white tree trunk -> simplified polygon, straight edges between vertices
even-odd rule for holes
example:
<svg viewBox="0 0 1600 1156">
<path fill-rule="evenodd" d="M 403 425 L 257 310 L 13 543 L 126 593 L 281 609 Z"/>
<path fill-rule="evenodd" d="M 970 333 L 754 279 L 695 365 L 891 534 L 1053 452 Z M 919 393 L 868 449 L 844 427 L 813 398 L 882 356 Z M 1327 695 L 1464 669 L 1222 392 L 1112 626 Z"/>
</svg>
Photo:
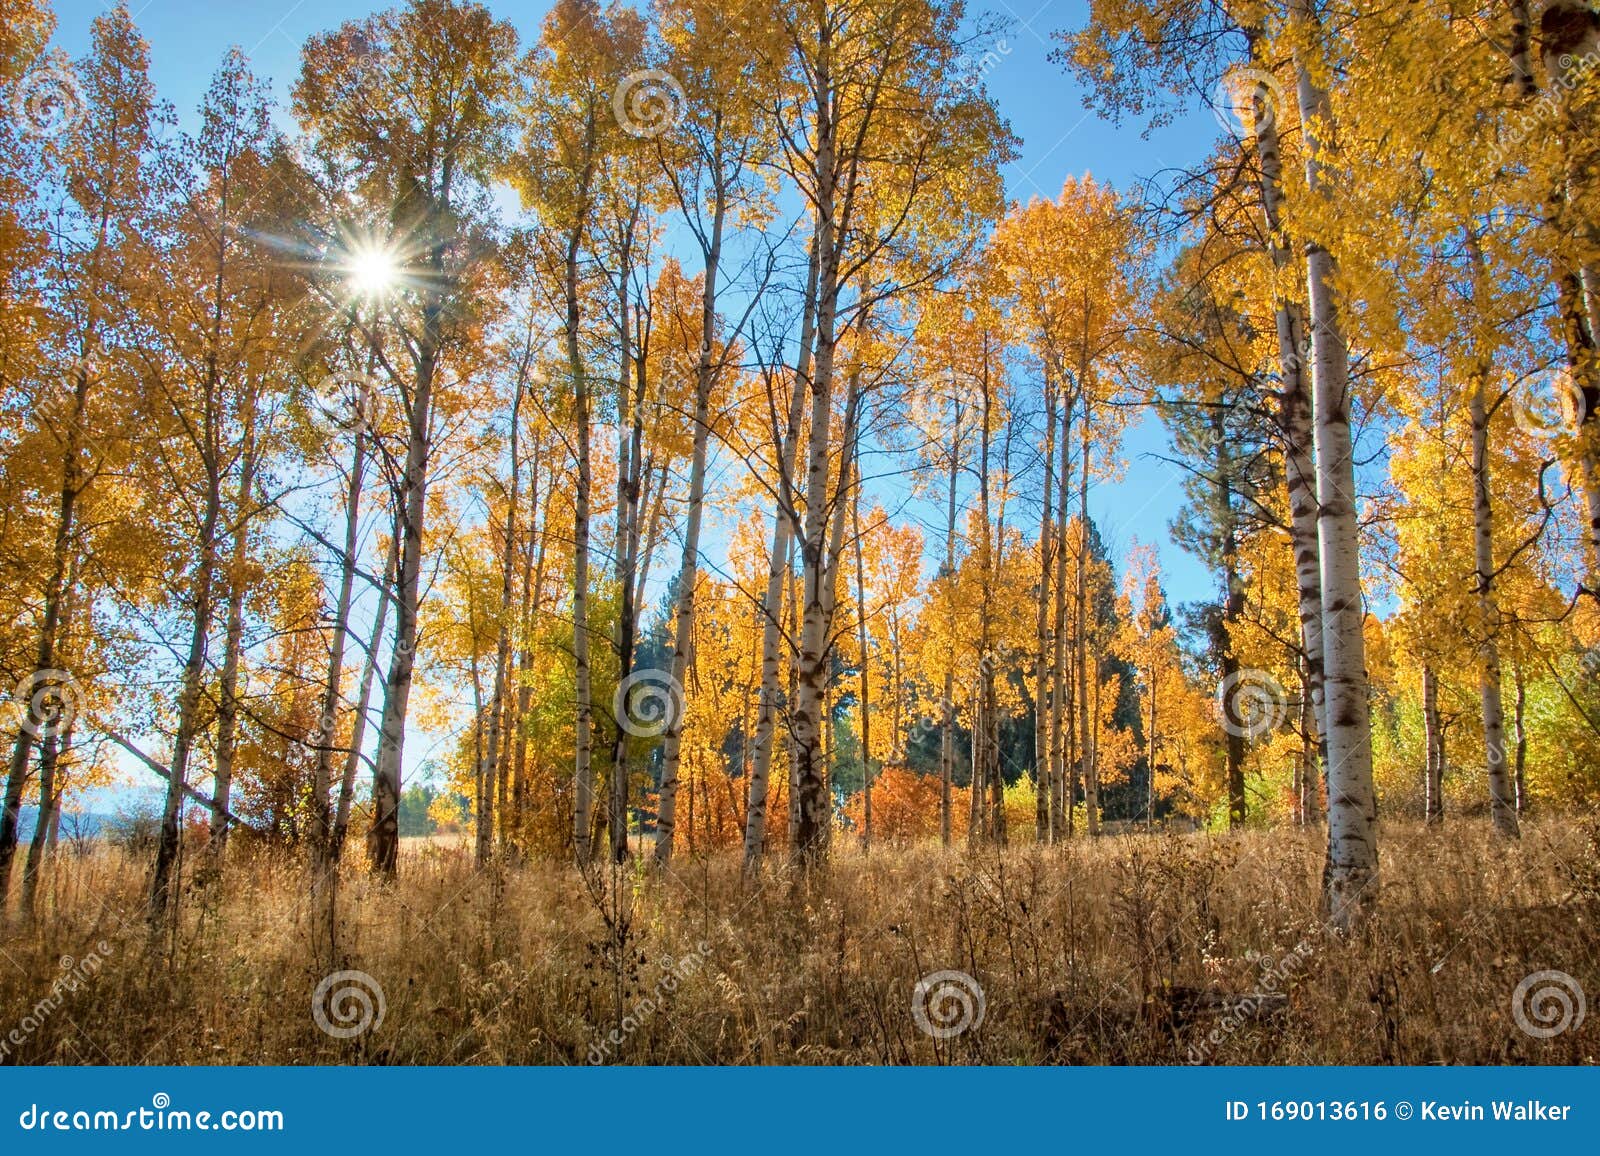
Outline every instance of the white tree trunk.
<svg viewBox="0 0 1600 1156">
<path fill-rule="evenodd" d="M 1312 330 L 1314 437 L 1320 511 L 1318 527 L 1323 601 L 1329 836 L 1323 899 L 1334 926 L 1349 927 L 1375 904 L 1378 875 L 1370 722 L 1365 656 L 1348 371 L 1348 352 L 1333 292 L 1335 262 L 1329 250 L 1317 239 L 1307 239 L 1307 278 Z M 1298 105 L 1307 138 L 1305 146 L 1307 181 L 1312 196 L 1325 193 L 1324 155 L 1334 133 L 1329 97 L 1314 78 L 1312 60 L 1296 59 Z M 1293 12 L 1314 49 L 1319 49 L 1323 36 L 1312 0 L 1293 0 Z"/>
<path fill-rule="evenodd" d="M 743 854 L 745 871 L 753 871 L 759 866 L 765 847 L 769 782 L 781 688 L 780 649 L 785 589 L 792 569 L 789 562 L 794 524 L 788 507 L 794 494 L 792 484 L 805 396 L 811 374 L 814 339 L 817 272 L 817 246 L 813 238 L 797 359 L 785 429 L 778 435 L 781 440 L 778 468 L 780 499 L 774 522 L 767 587 L 762 600 L 763 625 L 761 679 L 757 725 L 753 743 Z"/>
<path fill-rule="evenodd" d="M 1487 375 L 1478 375 L 1470 400 L 1476 585 L 1482 637 L 1479 648 L 1479 682 L 1486 755 L 1486 765 L 1494 827 L 1502 836 L 1519 837 L 1520 830 L 1508 761 L 1502 693 L 1502 671 L 1499 644 L 1500 616 L 1494 584 L 1493 520 L 1490 493 L 1491 484 L 1488 457 Z"/>
</svg>

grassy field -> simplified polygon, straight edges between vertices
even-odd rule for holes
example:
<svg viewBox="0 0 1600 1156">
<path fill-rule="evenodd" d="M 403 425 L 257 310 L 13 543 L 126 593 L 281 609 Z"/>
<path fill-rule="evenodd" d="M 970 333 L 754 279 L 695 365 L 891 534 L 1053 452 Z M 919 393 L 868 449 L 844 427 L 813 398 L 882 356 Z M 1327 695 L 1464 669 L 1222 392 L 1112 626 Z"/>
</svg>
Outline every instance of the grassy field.
<svg viewBox="0 0 1600 1156">
<path fill-rule="evenodd" d="M 591 876 L 549 865 L 475 871 L 466 848 L 411 844 L 397 886 L 379 886 L 351 867 L 337 888 L 338 948 L 330 953 L 302 871 L 286 859 L 258 853 L 231 861 L 223 878 L 187 889 L 180 925 L 153 943 L 138 916 L 145 868 L 106 849 L 60 863 L 34 925 L 12 920 L 0 939 L 0 1063 L 133 1064 L 284 1063 L 487 1064 L 681 1063 L 998 1064 L 1183 1063 L 1592 1063 L 1600 1052 L 1596 1016 L 1542 1039 L 1519 1026 L 1512 997 L 1530 973 L 1561 971 L 1592 992 L 1600 989 L 1600 849 L 1595 828 L 1554 819 L 1532 823 L 1520 844 L 1498 844 L 1481 824 L 1384 827 L 1382 898 L 1367 931 L 1347 942 L 1331 936 L 1317 918 L 1320 832 L 1123 836 L 973 853 L 928 847 L 837 850 L 828 872 L 808 882 L 774 866 L 759 883 L 743 880 L 735 858 L 683 860 L 666 876 L 635 866 Z M 1560 1011 L 1536 991 L 1520 1010 L 1539 1029 Z"/>
</svg>

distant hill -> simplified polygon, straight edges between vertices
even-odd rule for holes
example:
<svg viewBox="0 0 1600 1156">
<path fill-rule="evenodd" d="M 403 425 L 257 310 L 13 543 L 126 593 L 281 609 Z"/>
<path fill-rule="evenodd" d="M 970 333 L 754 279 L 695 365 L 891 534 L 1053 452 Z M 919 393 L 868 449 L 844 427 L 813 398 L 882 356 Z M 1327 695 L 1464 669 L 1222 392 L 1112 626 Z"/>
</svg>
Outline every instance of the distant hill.
<svg viewBox="0 0 1600 1156">
<path fill-rule="evenodd" d="M 70 833 L 74 832 L 91 837 L 99 836 L 114 815 L 105 812 L 69 810 L 63 813 L 61 835 L 63 839 Z M 26 806 L 21 809 L 19 817 L 19 841 L 24 844 L 31 840 L 38 811 L 37 807 Z"/>
</svg>

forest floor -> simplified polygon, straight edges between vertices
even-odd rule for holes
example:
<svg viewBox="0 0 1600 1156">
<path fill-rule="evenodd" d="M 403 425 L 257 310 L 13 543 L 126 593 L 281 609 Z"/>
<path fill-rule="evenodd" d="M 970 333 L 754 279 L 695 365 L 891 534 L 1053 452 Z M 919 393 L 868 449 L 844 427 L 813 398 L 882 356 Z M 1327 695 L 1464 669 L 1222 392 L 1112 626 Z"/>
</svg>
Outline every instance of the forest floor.
<svg viewBox="0 0 1600 1156">
<path fill-rule="evenodd" d="M 664 875 L 638 864 L 584 876 L 552 865 L 475 870 L 466 849 L 414 845 L 403 858 L 398 885 L 378 885 L 351 865 L 337 887 L 338 950 L 330 952 L 302 871 L 281 855 L 240 854 L 220 880 L 188 885 L 177 925 L 153 943 L 140 916 L 145 866 L 107 849 L 61 859 L 31 924 L 14 913 L 0 935 L 0 1064 L 387 1063 L 391 1064 L 1122 1063 L 1594 1063 L 1600 1055 L 1600 1015 L 1581 1019 L 1582 990 L 1600 993 L 1600 827 L 1552 817 L 1530 822 L 1520 843 L 1497 842 L 1480 820 L 1382 827 L 1382 896 L 1364 932 L 1338 938 L 1318 920 L 1321 831 L 1271 831 L 1223 835 L 1130 835 L 976 852 L 838 845 L 828 869 L 807 881 L 774 865 L 758 883 L 744 880 L 735 854 L 681 859 Z"/>
</svg>

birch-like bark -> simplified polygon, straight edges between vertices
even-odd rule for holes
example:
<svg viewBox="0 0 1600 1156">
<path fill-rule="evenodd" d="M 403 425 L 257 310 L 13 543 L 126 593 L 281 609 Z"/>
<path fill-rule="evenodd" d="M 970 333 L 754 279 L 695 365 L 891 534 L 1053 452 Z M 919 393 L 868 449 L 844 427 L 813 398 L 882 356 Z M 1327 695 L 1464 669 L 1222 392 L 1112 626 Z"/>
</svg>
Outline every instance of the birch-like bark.
<svg viewBox="0 0 1600 1156">
<path fill-rule="evenodd" d="M 1309 342 L 1303 305 L 1280 288 L 1275 299 L 1275 322 L 1280 369 L 1279 426 L 1283 442 L 1285 480 L 1289 501 L 1291 543 L 1294 555 L 1304 678 L 1310 701 L 1315 761 L 1309 769 L 1313 784 L 1321 780 L 1326 761 L 1324 713 L 1325 707 L 1322 604 L 1311 384 L 1303 358 Z M 1283 224 L 1283 181 L 1279 129 L 1272 109 L 1257 116 L 1256 144 L 1261 173 L 1261 197 L 1271 259 L 1280 282 L 1289 278 L 1295 256 Z M 1270 100 L 1263 92 L 1257 100 Z"/>
<path fill-rule="evenodd" d="M 62 754 L 71 749 L 70 728 L 61 735 L 50 733 L 45 736 L 41 746 L 39 782 L 40 786 L 40 802 L 24 865 L 21 893 L 20 910 L 24 922 L 31 922 L 35 914 L 38 885 L 42 874 L 44 854 L 59 816 L 61 789 L 56 779 Z"/>
<path fill-rule="evenodd" d="M 1088 656 L 1089 644 L 1087 585 L 1090 560 L 1090 527 L 1087 498 L 1091 442 L 1090 390 L 1087 385 L 1087 356 L 1080 371 L 1083 418 L 1080 427 L 1080 472 L 1078 490 L 1080 525 L 1080 548 L 1078 560 L 1076 594 L 1077 638 L 1076 661 L 1079 715 L 1079 753 L 1085 798 L 1087 831 L 1090 836 L 1098 836 L 1100 832 L 1095 733 L 1092 728 Z M 1099 673 L 1096 661 L 1096 680 Z"/>
<path fill-rule="evenodd" d="M 852 511 L 856 589 L 856 616 L 860 662 L 859 687 L 863 780 L 863 820 L 862 845 L 864 853 L 870 854 L 872 834 L 872 763 L 870 733 L 871 701 L 870 696 L 870 660 L 864 568 L 863 541 L 860 517 L 861 486 L 857 484 L 852 493 Z"/>
<path fill-rule="evenodd" d="M 1048 686 L 1051 670 L 1049 661 L 1051 578 L 1055 550 L 1053 512 L 1057 393 L 1053 375 L 1046 366 L 1044 380 L 1046 425 L 1039 541 L 1039 568 L 1037 581 L 1035 635 L 1036 640 L 1034 709 L 1035 725 L 1034 745 L 1036 806 L 1035 810 L 1036 842 L 1048 843 L 1052 836 L 1051 805 L 1054 793 L 1050 762 L 1051 738 L 1051 718 Z"/>
<path fill-rule="evenodd" d="M 662 779 L 659 790 L 654 854 L 657 864 L 667 864 L 672 856 L 682 730 L 685 719 L 681 699 L 688 671 L 692 644 L 710 424 L 710 396 L 714 378 L 713 345 L 716 338 L 718 282 L 723 232 L 726 215 L 726 198 L 720 167 L 714 180 L 714 203 L 711 226 L 704 252 L 700 342 L 694 394 L 694 431 L 687 513 L 681 556 L 670 687 L 680 698 L 680 709 L 670 712 L 664 740 Z"/>
<path fill-rule="evenodd" d="M 1578 466 L 1577 473 L 1587 508 L 1591 571 L 1600 586 L 1600 268 L 1593 260 L 1569 256 L 1584 234 L 1594 235 L 1597 226 L 1593 220 L 1574 220 L 1576 204 L 1582 203 L 1578 185 L 1582 174 L 1569 154 L 1593 133 L 1593 126 L 1581 122 L 1573 113 L 1572 95 L 1582 90 L 1600 47 L 1600 14 L 1582 0 L 1551 0 L 1540 15 L 1540 48 L 1547 74 L 1560 86 L 1567 155 L 1563 186 L 1552 193 L 1547 223 L 1557 230 L 1563 258 L 1557 262 L 1558 304 L 1567 341 L 1569 374 L 1580 398 Z"/>
<path fill-rule="evenodd" d="M 395 639 L 384 687 L 384 699 L 373 785 L 374 821 L 368 835 L 369 864 L 374 874 L 391 879 L 397 875 L 399 846 L 398 818 L 405 732 L 417 645 L 426 498 L 429 478 L 433 392 L 441 345 L 442 291 L 429 291 L 417 350 L 415 387 L 406 404 L 407 448 L 396 508 L 395 535 L 399 543 L 395 608 Z M 434 244 L 430 259 L 433 285 L 443 285 L 443 244 Z"/>
<path fill-rule="evenodd" d="M 392 590 L 398 565 L 398 542 L 391 538 L 384 573 L 377 590 L 379 601 L 366 647 L 366 654 L 341 782 L 330 840 L 328 858 L 330 867 L 336 866 L 341 859 L 353 804 L 356 780 L 362 760 L 362 750 L 376 675 L 379 649 L 385 635 Z"/>
<path fill-rule="evenodd" d="M 632 674 L 636 647 L 637 609 L 635 581 L 640 548 L 641 482 L 644 475 L 643 450 L 643 411 L 647 381 L 647 349 L 641 344 L 637 358 L 633 352 L 629 289 L 640 204 L 635 198 L 620 231 L 618 285 L 619 368 L 618 373 L 618 449 L 614 554 L 620 599 L 614 639 L 620 685 L 626 686 Z M 619 709 L 613 749 L 608 812 L 611 862 L 624 863 L 630 854 L 629 823 L 631 776 L 627 703 L 615 703 Z M 644 329 L 648 317 L 642 301 L 639 308 L 642 343 L 647 340 Z"/>
<path fill-rule="evenodd" d="M 187 783 L 188 766 L 196 736 L 213 609 L 213 591 L 217 569 L 218 531 L 222 501 L 217 445 L 219 382 L 214 355 L 209 363 L 201 433 L 207 478 L 199 536 L 199 551 L 191 582 L 189 646 L 181 677 L 177 724 L 157 846 L 157 854 L 150 882 L 146 913 L 153 926 L 164 916 L 171 901 L 172 878 L 180 851 L 179 817 Z"/>
<path fill-rule="evenodd" d="M 528 792 L 527 770 L 528 740 L 524 723 L 532 704 L 532 688 L 529 676 L 534 664 L 533 643 L 536 617 L 541 607 L 544 576 L 546 528 L 549 520 L 549 500 L 541 496 L 542 438 L 536 438 L 530 474 L 529 521 L 530 531 L 523 556 L 521 605 L 519 614 L 521 645 L 518 662 L 518 683 L 513 717 L 508 727 L 511 741 L 512 787 L 510 797 L 511 815 L 501 815 L 508 845 L 521 852 Z M 535 536 L 531 528 L 534 517 L 539 519 L 539 530 Z"/>
<path fill-rule="evenodd" d="M 1065 392 L 1061 402 L 1060 459 L 1056 520 L 1058 531 L 1056 545 L 1052 633 L 1053 637 L 1051 715 L 1052 840 L 1060 840 L 1072 834 L 1076 789 L 1068 790 L 1068 760 L 1077 756 L 1067 748 L 1073 725 L 1073 706 L 1071 701 L 1072 673 L 1067 664 L 1067 640 L 1068 542 L 1071 488 L 1069 483 L 1072 416 L 1075 399 Z"/>
<path fill-rule="evenodd" d="M 1217 649 L 1220 655 L 1224 686 L 1237 686 L 1241 669 L 1236 650 L 1236 627 L 1243 614 L 1245 600 L 1243 579 L 1239 572 L 1238 544 L 1233 485 L 1234 464 L 1221 406 L 1214 406 L 1210 412 L 1216 467 L 1215 484 L 1224 598 L 1217 634 Z M 1223 704 L 1230 725 L 1225 727 L 1225 757 L 1230 829 L 1242 829 L 1246 823 L 1248 807 L 1244 776 L 1245 738 L 1248 721 L 1238 716 L 1238 696 L 1230 696 Z"/>
<path fill-rule="evenodd" d="M 220 673 L 213 797 L 218 803 L 211 813 L 207 853 L 215 869 L 220 870 L 225 860 L 227 840 L 232 823 L 227 819 L 237 747 L 239 710 L 238 687 L 243 646 L 243 620 L 246 589 L 241 576 L 248 557 L 251 492 L 254 484 L 258 455 L 256 442 L 254 398 L 246 400 L 248 410 L 245 421 L 239 480 L 235 500 L 235 519 L 233 549 L 229 567 L 223 667 Z M 326 818 L 324 801 L 322 819 Z"/>
<path fill-rule="evenodd" d="M 313 866 L 319 878 L 334 866 L 336 858 L 329 807 L 329 797 L 339 709 L 341 701 L 344 659 L 357 565 L 361 494 L 363 489 L 366 454 L 366 415 L 371 412 L 373 387 L 370 361 L 365 396 L 362 400 L 363 409 L 356 426 L 346 490 L 345 529 L 338 590 L 319 720 L 319 740 L 312 778 L 310 848 Z M 379 618 L 386 614 L 387 598 L 380 596 Z M 370 661 L 363 686 L 370 695 Z"/>
<path fill-rule="evenodd" d="M 80 457 L 83 426 L 90 384 L 87 359 L 80 359 L 74 376 L 72 409 L 63 435 L 62 476 L 49 572 L 43 588 L 43 607 L 34 659 L 34 679 L 36 683 L 55 669 L 58 639 L 65 614 L 73 537 L 76 527 L 77 504 L 85 484 Z M 36 727 L 20 725 L 13 741 L 3 806 L 0 810 L 0 913 L 4 910 L 18 838 L 21 804 L 29 772 Z"/>
<path fill-rule="evenodd" d="M 774 521 L 768 580 L 762 603 L 763 624 L 760 696 L 747 800 L 743 859 L 746 872 L 756 871 L 765 849 L 769 781 L 781 693 L 780 647 L 786 586 L 791 572 L 790 557 L 792 538 L 796 529 L 792 515 L 792 488 L 805 395 L 810 383 L 815 329 L 815 307 L 818 272 L 818 250 L 815 235 L 809 251 L 807 290 L 803 310 L 798 353 L 785 427 L 782 432 L 777 476 L 779 499 Z"/>
<path fill-rule="evenodd" d="M 946 643 L 952 650 L 944 675 L 941 702 L 941 840 L 944 847 L 950 846 L 952 838 L 952 793 L 954 762 L 955 711 L 953 661 L 956 627 L 956 610 L 952 593 L 947 606 Z M 963 406 L 959 398 L 954 401 L 954 412 L 948 468 L 944 575 L 948 581 L 954 583 L 956 560 L 957 504 L 957 486 L 960 458 Z"/>
<path fill-rule="evenodd" d="M 1478 374 L 1469 403 L 1471 423 L 1475 566 L 1475 585 L 1482 638 L 1479 647 L 1479 684 L 1493 825 L 1500 835 L 1516 838 L 1520 836 L 1515 797 L 1509 770 L 1502 691 L 1502 671 L 1499 644 L 1500 614 L 1496 595 L 1488 437 L 1487 374 Z"/>
<path fill-rule="evenodd" d="M 1347 346 L 1333 288 L 1336 270 L 1333 256 L 1322 240 L 1306 239 L 1307 279 L 1312 339 L 1314 436 L 1319 505 L 1319 543 L 1323 600 L 1329 835 L 1324 877 L 1324 905 L 1334 925 L 1344 929 L 1360 919 L 1375 904 L 1378 873 L 1370 720 L 1363 629 L 1364 614 L 1360 579 Z M 1328 195 L 1326 165 L 1334 138 L 1331 103 L 1312 69 L 1322 65 L 1306 55 L 1322 51 L 1323 30 L 1312 0 L 1293 0 L 1291 10 L 1303 40 L 1295 59 L 1300 120 L 1306 131 L 1305 162 L 1308 190 L 1313 197 Z"/>
<path fill-rule="evenodd" d="M 826 52 L 818 60 L 817 90 L 830 98 L 818 102 L 817 148 L 815 158 L 818 271 L 816 334 L 805 491 L 806 507 L 801 547 L 803 595 L 796 689 L 791 728 L 796 757 L 796 852 L 803 867 L 815 867 L 825 854 L 826 832 L 831 820 L 822 747 L 822 712 L 830 629 L 827 611 L 828 540 L 832 511 L 830 441 L 837 334 L 835 330 L 840 290 L 838 241 L 835 222 L 835 143 L 831 120 L 831 85 Z"/>
<path fill-rule="evenodd" d="M 516 567 L 517 513 L 521 495 L 521 463 L 519 443 L 527 361 L 526 355 L 519 373 L 511 410 L 509 434 L 510 480 L 501 556 L 501 583 L 494 678 L 489 707 L 488 738 L 478 776 L 480 786 L 475 837 L 475 861 L 480 867 L 489 862 L 494 852 L 496 827 L 496 804 L 503 798 L 506 769 L 503 757 L 502 735 L 507 726 L 508 692 L 513 626 L 511 615 Z"/>
<path fill-rule="evenodd" d="M 998 840 L 998 814 L 983 798 L 992 791 L 997 769 L 994 765 L 994 663 L 991 653 L 992 631 L 992 610 L 995 563 L 994 528 L 991 512 L 991 453 L 994 396 L 986 373 L 981 383 L 979 427 L 978 484 L 980 538 L 978 562 L 980 576 L 978 657 L 972 742 L 971 807 L 969 842 L 973 845 Z"/>
<path fill-rule="evenodd" d="M 564 272 L 565 314 L 565 346 L 573 388 L 577 478 L 574 496 L 573 569 L 573 647 L 575 670 L 575 725 L 573 833 L 575 862 L 586 868 L 592 859 L 593 817 L 592 725 L 593 719 L 588 602 L 590 539 L 590 501 L 592 488 L 590 395 L 579 335 L 581 304 L 578 265 L 588 211 L 587 203 L 594 165 L 591 159 L 583 170 L 574 222 L 565 253 Z M 586 156 L 593 157 L 595 136 L 595 112 L 591 109 L 588 115 Z"/>
</svg>

